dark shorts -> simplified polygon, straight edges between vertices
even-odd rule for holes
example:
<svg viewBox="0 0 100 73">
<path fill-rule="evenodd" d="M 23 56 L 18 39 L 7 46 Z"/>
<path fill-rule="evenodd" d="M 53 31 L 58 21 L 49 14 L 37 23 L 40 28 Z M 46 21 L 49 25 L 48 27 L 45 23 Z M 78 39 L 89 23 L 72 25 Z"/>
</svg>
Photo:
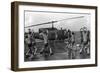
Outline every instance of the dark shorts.
<svg viewBox="0 0 100 73">
<path fill-rule="evenodd" d="M 48 43 L 46 43 L 45 42 L 44 47 L 48 47 Z"/>
<path fill-rule="evenodd" d="M 87 45 L 88 43 L 88 41 L 86 41 L 82 43 L 84 44 L 82 45 Z"/>
<path fill-rule="evenodd" d="M 28 45 L 29 48 L 33 46 L 32 45 L 31 43 L 29 44 Z"/>
<path fill-rule="evenodd" d="M 49 50 L 48 43 L 45 43 L 44 46 L 45 49 L 44 50 L 45 53 L 49 53 L 50 51 Z"/>
</svg>

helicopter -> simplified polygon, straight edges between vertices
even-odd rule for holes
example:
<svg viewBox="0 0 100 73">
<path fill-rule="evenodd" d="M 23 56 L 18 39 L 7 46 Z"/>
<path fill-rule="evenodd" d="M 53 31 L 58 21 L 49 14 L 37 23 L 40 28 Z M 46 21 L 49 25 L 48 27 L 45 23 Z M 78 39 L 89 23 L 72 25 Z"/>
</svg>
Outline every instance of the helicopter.
<svg viewBox="0 0 100 73">
<path fill-rule="evenodd" d="M 54 26 L 55 23 L 60 22 L 66 20 L 70 20 L 74 19 L 83 18 L 85 16 L 76 16 L 78 17 L 73 17 L 59 20 L 47 22 L 38 24 L 32 25 L 25 27 L 24 28 L 36 27 L 37 26 L 43 25 L 52 24 L 52 27 L 46 28 L 39 28 L 39 32 L 37 33 L 35 33 L 35 38 L 40 39 L 44 39 L 38 34 L 42 32 L 48 31 L 48 35 L 47 33 L 48 37 L 48 40 L 63 40 L 67 38 L 68 36 L 67 32 L 66 34 L 66 29 L 61 29 L 63 28 L 59 29 L 58 29 L 55 27 Z"/>
</svg>

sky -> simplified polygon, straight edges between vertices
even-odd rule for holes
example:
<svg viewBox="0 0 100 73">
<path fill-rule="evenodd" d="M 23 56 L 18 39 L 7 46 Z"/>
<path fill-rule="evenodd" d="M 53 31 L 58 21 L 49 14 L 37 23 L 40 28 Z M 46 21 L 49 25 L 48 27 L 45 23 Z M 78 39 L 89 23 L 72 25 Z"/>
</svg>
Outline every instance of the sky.
<svg viewBox="0 0 100 73">
<path fill-rule="evenodd" d="M 90 17 L 91 15 L 90 14 L 86 14 L 82 13 L 81 14 L 79 13 L 65 12 L 61 13 L 57 12 L 46 12 L 32 11 L 25 11 L 25 17 L 24 15 L 25 19 L 25 27 L 33 25 L 35 25 L 47 22 L 54 21 L 59 21 L 56 23 L 54 23 L 54 27 L 58 28 L 56 29 L 62 29 L 60 28 L 65 29 L 69 29 L 73 31 L 78 31 L 81 29 L 79 28 L 86 27 L 87 27 L 88 30 L 90 30 Z M 38 29 L 41 28 L 45 28 L 52 27 L 52 24 L 44 24 L 46 25 L 41 25 L 32 27 L 29 29 L 35 30 L 33 31 L 38 32 Z M 30 28 L 25 28 L 25 32 L 26 31 Z M 74 19 L 69 19 L 72 18 Z M 81 18 L 78 18 L 79 17 Z M 63 20 L 64 19 L 66 20 Z M 61 20 L 63 21 L 60 21 Z"/>
</svg>

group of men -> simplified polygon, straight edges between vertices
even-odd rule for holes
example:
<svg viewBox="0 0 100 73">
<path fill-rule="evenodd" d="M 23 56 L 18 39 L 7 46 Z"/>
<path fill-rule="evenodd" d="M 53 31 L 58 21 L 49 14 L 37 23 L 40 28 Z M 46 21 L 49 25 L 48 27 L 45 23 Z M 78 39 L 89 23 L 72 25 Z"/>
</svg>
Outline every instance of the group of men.
<svg viewBox="0 0 100 73">
<path fill-rule="evenodd" d="M 25 34 L 24 42 L 25 44 L 25 48 L 27 48 L 26 52 L 25 53 L 26 58 L 27 57 L 34 58 L 34 55 L 36 55 L 37 51 L 35 38 L 34 35 L 34 30 L 33 32 L 30 28 L 27 34 Z"/>
<path fill-rule="evenodd" d="M 30 58 L 34 58 L 37 53 L 37 49 L 38 50 L 36 46 L 36 42 L 35 35 L 34 30 L 33 32 L 30 28 L 26 37 L 25 35 L 25 43 L 26 45 L 27 43 L 28 49 L 25 54 L 27 58 L 27 56 Z M 79 50 L 80 54 L 85 54 L 83 53 L 88 54 L 90 54 L 90 31 L 88 31 L 86 27 L 84 27 L 80 29 L 80 42 L 81 40 L 79 47 L 80 45 L 80 52 Z M 72 59 L 73 58 L 75 58 L 75 50 L 72 49 L 75 48 L 76 45 L 75 34 L 76 36 L 75 32 L 73 32 L 69 30 L 67 32 L 67 36 L 68 36 L 64 41 L 65 45 L 66 43 L 65 49 L 69 49 L 67 50 L 68 52 L 68 57 Z M 48 42 L 48 30 L 46 31 L 42 31 L 44 32 L 39 33 L 39 36 L 42 36 L 43 40 L 44 44 L 43 42 L 44 46 L 43 44 L 44 47 L 42 48 L 41 46 L 41 49 L 39 53 L 43 55 L 48 55 L 49 56 L 53 55 L 53 52 L 51 48 L 49 43 Z"/>
<path fill-rule="evenodd" d="M 34 30 L 33 32 L 30 28 L 26 36 L 25 37 L 25 43 L 28 47 L 28 49 L 25 54 L 27 56 L 25 57 L 34 58 L 37 54 L 38 47 L 37 49 L 36 44 L 37 43 L 36 40 Z M 47 56 L 53 55 L 53 52 L 49 45 L 48 40 L 48 31 L 44 31 L 40 33 L 39 32 L 39 37 L 40 35 L 43 39 L 43 41 L 44 47 L 41 47 L 41 49 L 39 53 L 43 55 L 49 55 Z"/>
<path fill-rule="evenodd" d="M 88 28 L 84 27 L 80 29 L 80 38 L 76 36 L 78 35 L 74 33 L 76 32 L 73 32 L 69 30 L 68 30 L 67 34 L 68 32 L 68 38 L 64 40 L 66 41 L 64 43 L 66 44 L 65 49 L 67 49 L 68 57 L 69 59 L 73 59 L 76 58 L 76 54 L 78 50 L 79 52 L 79 54 L 82 55 L 81 58 L 86 58 L 88 54 L 89 56 L 90 52 L 90 31 L 86 29 Z M 75 39 L 79 39 L 80 43 L 75 42 L 78 41 Z M 78 46 L 80 49 L 77 49 Z"/>
</svg>

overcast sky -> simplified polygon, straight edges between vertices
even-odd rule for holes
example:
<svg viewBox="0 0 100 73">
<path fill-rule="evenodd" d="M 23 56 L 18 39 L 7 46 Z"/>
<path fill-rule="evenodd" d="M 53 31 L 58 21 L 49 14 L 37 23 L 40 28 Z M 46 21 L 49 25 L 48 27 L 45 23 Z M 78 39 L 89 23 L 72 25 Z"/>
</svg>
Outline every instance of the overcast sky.
<svg viewBox="0 0 100 73">
<path fill-rule="evenodd" d="M 28 11 L 25 11 L 25 27 L 32 25 L 34 25 L 47 22 L 54 21 L 58 21 L 60 22 L 54 23 L 54 27 L 56 27 L 58 29 L 62 28 L 63 29 L 69 29 L 73 31 L 79 31 L 81 27 L 85 27 L 84 26 L 88 28 L 89 31 L 90 29 L 90 15 L 89 14 L 85 14 L 73 13 L 66 13 L 68 12 L 64 13 L 58 13 L 44 12 L 38 12 L 30 11 L 32 12 Z M 53 26 L 51 24 L 47 24 L 45 25 L 35 26 L 31 28 L 32 29 L 36 32 L 38 32 L 39 27 L 40 28 L 44 28 L 51 27 Z M 65 19 L 69 19 L 67 18 L 75 18 L 73 19 L 72 19 L 60 21 L 59 20 Z M 82 16 L 84 16 L 80 18 L 76 18 L 79 17 Z M 26 32 L 28 28 L 29 29 L 28 27 L 27 29 L 25 29 Z"/>
</svg>

